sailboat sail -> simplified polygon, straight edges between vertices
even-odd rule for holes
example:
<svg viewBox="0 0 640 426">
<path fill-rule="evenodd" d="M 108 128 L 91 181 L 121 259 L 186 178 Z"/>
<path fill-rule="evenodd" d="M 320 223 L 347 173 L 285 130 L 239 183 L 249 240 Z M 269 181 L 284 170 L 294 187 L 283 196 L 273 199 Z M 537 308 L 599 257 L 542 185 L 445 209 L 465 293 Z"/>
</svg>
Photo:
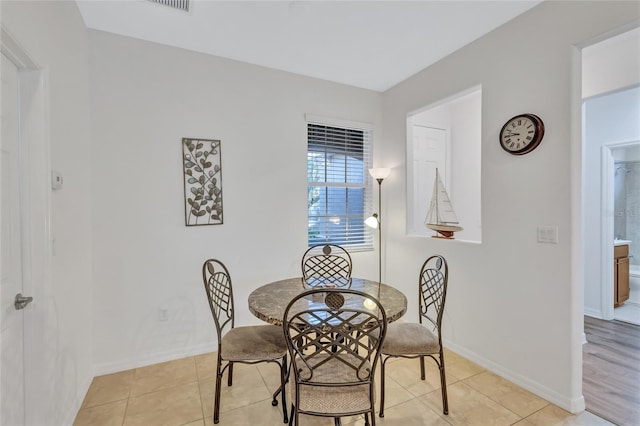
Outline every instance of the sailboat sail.
<svg viewBox="0 0 640 426">
<path fill-rule="evenodd" d="M 445 234 L 447 238 L 451 238 L 454 231 L 459 231 L 464 229 L 458 225 L 458 220 L 451 203 L 448 195 L 440 177 L 438 169 L 436 167 L 436 175 L 434 183 L 434 187 L 429 209 L 425 222 L 425 226 L 438 232 Z"/>
</svg>

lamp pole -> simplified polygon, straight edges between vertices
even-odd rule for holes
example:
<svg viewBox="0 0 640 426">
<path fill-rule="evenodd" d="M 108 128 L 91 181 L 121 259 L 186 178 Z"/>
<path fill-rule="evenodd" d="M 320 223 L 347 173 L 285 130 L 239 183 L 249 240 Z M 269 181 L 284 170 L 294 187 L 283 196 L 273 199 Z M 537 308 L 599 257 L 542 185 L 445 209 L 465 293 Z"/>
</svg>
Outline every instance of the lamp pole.
<svg viewBox="0 0 640 426">
<path fill-rule="evenodd" d="M 368 170 L 372 177 L 378 181 L 378 211 L 365 221 L 367 225 L 374 228 L 378 228 L 378 249 L 379 253 L 378 260 L 379 280 L 379 284 L 381 284 L 382 267 L 382 238 L 381 215 L 381 188 L 382 182 L 390 173 L 390 168 L 373 168 Z"/>
<path fill-rule="evenodd" d="M 379 184 L 378 191 L 378 232 L 378 242 L 379 260 L 378 264 L 379 268 L 379 284 L 381 284 L 382 259 L 382 236 L 381 213 L 381 185 L 384 178 L 377 178 L 378 186 Z"/>
</svg>

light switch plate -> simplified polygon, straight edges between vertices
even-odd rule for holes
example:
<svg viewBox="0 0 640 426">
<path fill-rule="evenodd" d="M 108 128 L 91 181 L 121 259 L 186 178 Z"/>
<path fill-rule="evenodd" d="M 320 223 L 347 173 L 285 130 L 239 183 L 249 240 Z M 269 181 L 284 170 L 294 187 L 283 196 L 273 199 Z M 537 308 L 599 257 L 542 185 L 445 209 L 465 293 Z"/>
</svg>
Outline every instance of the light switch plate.
<svg viewBox="0 0 640 426">
<path fill-rule="evenodd" d="M 542 243 L 557 244 L 558 242 L 558 226 L 540 225 L 537 229 L 537 239 L 538 243 Z"/>
<path fill-rule="evenodd" d="M 61 173 L 56 171 L 52 171 L 52 188 L 53 190 L 57 190 L 62 189 L 63 185 L 63 178 Z"/>
</svg>

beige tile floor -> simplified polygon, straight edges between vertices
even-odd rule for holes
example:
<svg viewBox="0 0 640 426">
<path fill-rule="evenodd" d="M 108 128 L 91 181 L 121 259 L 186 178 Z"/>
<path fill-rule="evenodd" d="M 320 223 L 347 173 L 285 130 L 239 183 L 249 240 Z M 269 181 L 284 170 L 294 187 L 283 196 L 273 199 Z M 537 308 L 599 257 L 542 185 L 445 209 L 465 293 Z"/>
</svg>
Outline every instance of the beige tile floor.
<svg viewBox="0 0 640 426">
<path fill-rule="evenodd" d="M 492 425 L 542 426 L 561 425 L 601 426 L 611 424 L 587 412 L 573 415 L 466 360 L 453 352 L 447 351 L 445 355 L 449 401 L 449 416 L 443 416 L 438 372 L 435 363 L 427 361 L 427 381 L 420 381 L 418 360 L 393 359 L 387 365 L 387 381 L 385 418 L 376 418 L 376 424 L 405 426 Z M 211 353 L 97 377 L 93 381 L 74 423 L 75 426 L 131 425 L 158 426 L 208 426 L 212 424 L 216 353 Z M 220 425 L 282 425 L 281 406 L 272 407 L 270 394 L 279 386 L 279 370 L 275 364 L 239 365 L 235 367 L 233 387 L 228 387 L 224 381 L 222 388 Z M 333 425 L 332 419 L 301 416 L 300 425 Z M 364 426 L 364 418 L 358 416 L 343 419 L 343 425 Z"/>
</svg>

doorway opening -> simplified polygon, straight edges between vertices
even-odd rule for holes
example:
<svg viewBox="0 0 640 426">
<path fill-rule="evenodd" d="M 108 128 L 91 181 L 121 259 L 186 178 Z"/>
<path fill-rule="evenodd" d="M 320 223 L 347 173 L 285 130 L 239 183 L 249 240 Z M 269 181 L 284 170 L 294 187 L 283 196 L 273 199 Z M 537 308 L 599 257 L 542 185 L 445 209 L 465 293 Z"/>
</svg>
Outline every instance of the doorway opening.
<svg viewBox="0 0 640 426">
<path fill-rule="evenodd" d="M 629 424 L 629 415 L 640 416 L 640 387 L 637 380 L 640 370 L 635 361 L 640 353 L 640 326 L 615 321 L 614 303 L 620 269 L 624 263 L 617 263 L 624 258 L 618 255 L 617 245 L 627 234 L 619 226 L 616 232 L 614 223 L 618 214 L 626 215 L 627 206 L 635 213 L 635 207 L 627 205 L 620 211 L 621 200 L 616 203 L 616 180 L 621 180 L 625 168 L 621 163 L 633 147 L 640 145 L 640 129 L 637 118 L 640 114 L 640 28 L 623 28 L 616 35 L 582 49 L 582 149 L 581 192 L 582 228 L 581 232 L 582 258 L 581 274 L 584 288 L 583 306 L 585 343 L 582 352 L 582 390 L 587 410 L 616 424 Z M 640 220 L 638 216 L 629 219 Z"/>
<path fill-rule="evenodd" d="M 600 224 L 601 241 L 599 253 L 601 276 L 599 281 L 594 281 L 591 290 L 591 299 L 585 299 L 585 314 L 603 320 L 620 320 L 640 326 L 640 260 L 637 254 L 640 247 L 640 169 L 640 140 L 624 142 L 606 143 L 601 148 L 601 205 L 599 218 Z M 640 104 L 640 87 L 637 87 L 638 100 Z"/>
<path fill-rule="evenodd" d="M 640 140 L 629 144 L 612 148 L 613 165 L 609 164 L 613 170 L 613 208 L 606 211 L 613 211 L 614 257 L 614 277 L 612 285 L 614 292 L 613 302 L 614 306 L 613 319 L 640 326 Z M 638 95 L 640 100 L 640 89 Z"/>
</svg>

